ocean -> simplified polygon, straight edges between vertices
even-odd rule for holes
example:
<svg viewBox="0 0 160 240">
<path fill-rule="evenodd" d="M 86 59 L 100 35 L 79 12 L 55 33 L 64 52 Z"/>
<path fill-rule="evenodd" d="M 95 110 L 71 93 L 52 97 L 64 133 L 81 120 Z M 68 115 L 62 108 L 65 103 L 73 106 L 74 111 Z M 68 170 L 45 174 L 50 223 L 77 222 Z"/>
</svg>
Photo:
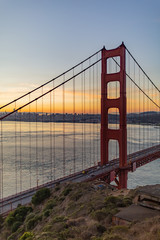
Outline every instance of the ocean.
<svg viewBox="0 0 160 240">
<path fill-rule="evenodd" d="M 18 122 L 10 121 L 2 122 L 2 134 L 0 140 L 1 145 L 0 164 L 1 173 L 0 192 L 1 198 L 8 196 L 27 189 L 61 177 L 65 175 L 71 174 L 75 171 L 80 171 L 86 168 L 97 164 L 100 160 L 100 124 L 84 123 L 65 123 L 61 122 L 53 123 Z M 130 124 L 127 128 L 128 142 L 128 153 L 134 152 L 144 148 L 159 144 L 159 127 L 155 126 L 150 126 L 134 125 Z M 159 159 L 139 168 L 134 172 L 128 174 L 128 188 L 134 188 L 137 186 L 152 184 L 160 184 L 159 172 L 160 170 L 160 159 Z M 118 145 L 116 141 L 111 141 L 109 146 L 110 148 L 110 160 L 118 156 Z M 110 127 L 115 128 L 115 124 L 111 124 Z"/>
</svg>

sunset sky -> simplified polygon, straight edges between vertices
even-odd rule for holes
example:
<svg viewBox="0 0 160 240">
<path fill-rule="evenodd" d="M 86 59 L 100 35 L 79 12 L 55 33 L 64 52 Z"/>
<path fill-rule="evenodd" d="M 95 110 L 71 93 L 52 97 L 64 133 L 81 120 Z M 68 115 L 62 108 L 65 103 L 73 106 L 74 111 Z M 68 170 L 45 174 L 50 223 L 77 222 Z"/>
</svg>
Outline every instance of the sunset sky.
<svg viewBox="0 0 160 240">
<path fill-rule="evenodd" d="M 0 91 L 0 106 L 40 85 L 58 75 L 90 55 L 100 49 L 105 45 L 106 49 L 115 48 L 123 41 L 133 55 L 155 84 L 160 87 L 160 0 L 134 0 L 136 1 L 120 0 L 58 0 L 0 0 L 0 80 L 1 84 Z"/>
</svg>

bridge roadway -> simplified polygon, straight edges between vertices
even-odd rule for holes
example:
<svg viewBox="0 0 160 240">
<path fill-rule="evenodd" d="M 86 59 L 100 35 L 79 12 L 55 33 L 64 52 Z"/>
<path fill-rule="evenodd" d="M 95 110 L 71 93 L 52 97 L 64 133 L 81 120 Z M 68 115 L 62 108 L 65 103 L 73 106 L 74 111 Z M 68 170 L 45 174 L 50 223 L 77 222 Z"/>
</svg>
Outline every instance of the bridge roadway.
<svg viewBox="0 0 160 240">
<path fill-rule="evenodd" d="M 72 182 L 79 182 L 88 181 L 101 178 L 105 178 L 107 180 L 106 181 L 110 182 L 110 173 L 113 172 L 116 174 L 120 170 L 119 163 L 119 159 L 115 159 L 113 160 L 112 160 L 107 164 L 103 166 L 98 165 L 76 173 L 62 178 L 60 178 L 54 181 L 51 181 L 42 185 L 30 189 L 11 196 L 5 198 L 0 200 L 0 214 L 4 215 L 16 208 L 18 204 L 20 204 L 24 205 L 30 202 L 32 198 L 32 197 L 36 192 L 39 189 L 44 187 L 53 188 L 58 183 L 63 183 L 71 181 Z M 134 171 L 139 167 L 150 162 L 159 158 L 160 158 L 160 145 L 156 145 L 147 149 L 142 150 L 131 154 L 127 156 L 127 166 L 123 169 L 127 169 L 129 171 Z"/>
</svg>

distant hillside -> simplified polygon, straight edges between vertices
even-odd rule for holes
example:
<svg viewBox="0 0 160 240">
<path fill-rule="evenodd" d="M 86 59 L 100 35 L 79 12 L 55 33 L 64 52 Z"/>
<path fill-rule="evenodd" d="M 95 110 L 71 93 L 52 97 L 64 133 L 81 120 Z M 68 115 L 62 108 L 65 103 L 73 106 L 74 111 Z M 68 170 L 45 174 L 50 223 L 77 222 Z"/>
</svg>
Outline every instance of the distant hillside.
<svg viewBox="0 0 160 240">
<path fill-rule="evenodd" d="M 137 124 L 137 123 L 144 124 L 158 124 L 159 126 L 160 122 L 160 112 L 155 112 L 151 111 L 153 112 L 143 112 L 139 114 L 137 113 L 132 113 L 127 115 L 127 121 L 128 123 Z"/>
<path fill-rule="evenodd" d="M 43 190 L 37 193 L 34 197 L 32 203 L 27 206 L 19 206 L 16 210 L 12 212 L 4 219 L 0 218 L 0 240 L 79 240 L 156 240 L 160 239 L 160 217 L 150 219 L 146 219 L 142 222 L 132 223 L 125 226 L 112 226 L 112 216 L 118 212 L 120 208 L 124 208 L 132 203 L 132 199 L 135 193 L 133 190 L 129 191 L 112 190 L 110 186 L 102 182 L 94 182 L 84 183 L 70 183 L 56 186 L 51 192 L 48 190 Z"/>
</svg>

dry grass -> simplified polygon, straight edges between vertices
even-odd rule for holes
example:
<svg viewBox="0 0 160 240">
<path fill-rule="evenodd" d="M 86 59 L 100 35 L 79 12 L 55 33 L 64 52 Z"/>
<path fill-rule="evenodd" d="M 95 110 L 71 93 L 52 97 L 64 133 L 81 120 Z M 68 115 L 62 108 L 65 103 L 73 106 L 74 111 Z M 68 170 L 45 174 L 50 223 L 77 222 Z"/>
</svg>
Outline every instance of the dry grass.
<svg viewBox="0 0 160 240">
<path fill-rule="evenodd" d="M 97 183 L 71 183 L 60 185 L 53 189 L 50 197 L 41 204 L 37 206 L 33 206 L 33 212 L 27 215 L 20 229 L 19 229 L 12 235 L 11 230 L 5 223 L 0 224 L 2 225 L 0 232 L 0 240 L 24 240 L 22 236 L 27 231 L 31 232 L 34 236 L 27 239 L 26 240 L 66 240 L 64 239 L 77 240 L 160 240 L 160 217 L 146 220 L 140 223 L 133 223 L 127 226 L 112 226 L 112 221 L 111 223 L 112 216 L 117 210 L 117 205 L 125 202 L 125 197 L 132 197 L 135 191 L 121 191 L 113 190 L 103 183 L 104 188 L 98 187 L 97 189 Z M 32 218 L 36 222 L 32 229 L 27 229 L 28 223 Z"/>
</svg>

